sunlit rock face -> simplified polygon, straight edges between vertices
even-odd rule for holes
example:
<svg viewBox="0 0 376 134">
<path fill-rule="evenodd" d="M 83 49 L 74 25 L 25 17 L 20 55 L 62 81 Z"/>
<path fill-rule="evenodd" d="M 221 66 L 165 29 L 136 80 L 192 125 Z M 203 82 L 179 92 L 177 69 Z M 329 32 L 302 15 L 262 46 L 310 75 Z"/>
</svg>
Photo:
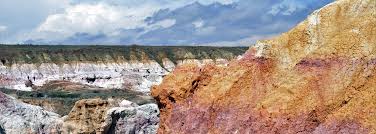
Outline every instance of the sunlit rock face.
<svg viewBox="0 0 376 134">
<path fill-rule="evenodd" d="M 126 134 L 154 134 L 157 132 L 159 124 L 159 110 L 157 104 L 150 104 L 138 105 L 132 102 L 124 100 L 120 102 L 110 99 L 106 100 L 98 99 L 84 99 L 77 102 L 74 107 L 68 115 L 63 117 L 55 113 L 49 112 L 40 107 L 23 103 L 12 98 L 0 92 L 0 134 L 44 134 L 42 133 L 51 134 L 60 133 L 65 134 L 88 133 L 98 133 L 113 134 L 117 133 Z"/>
<path fill-rule="evenodd" d="M 111 100 L 93 99 L 85 99 L 77 102 L 72 110 L 67 117 L 64 118 L 64 123 L 62 131 L 64 133 L 89 133 L 122 134 L 154 134 L 157 132 L 159 121 L 159 110 L 157 104 L 147 104 L 139 106 L 138 105 L 128 101 L 122 101 L 121 103 L 127 102 L 129 105 L 120 104 L 120 106 L 116 106 Z"/>
<path fill-rule="evenodd" d="M 219 65 L 227 65 L 228 60 L 234 59 L 245 52 L 248 49 L 244 47 L 221 47 L 181 46 L 50 46 L 28 45 L 0 45 L 0 87 L 22 90 L 32 90 L 50 81 L 59 80 L 69 81 L 107 89 L 110 88 L 131 89 L 148 93 L 152 85 L 161 83 L 162 78 L 177 66 L 186 63 L 193 63 L 201 65 L 211 63 Z"/>
<path fill-rule="evenodd" d="M 0 92 L 0 132 L 1 134 L 5 133 L 10 134 L 22 134 L 31 133 L 29 134 L 38 133 L 60 133 L 61 131 L 62 121 L 59 115 L 54 113 L 43 110 L 41 107 L 31 105 L 20 102 Z"/>
<path fill-rule="evenodd" d="M 161 119 L 159 133 L 289 133 L 376 133 L 376 35 L 376 0 L 338 0 L 316 11 L 290 31 L 272 39 L 258 42 L 255 46 L 250 48 L 240 59 L 231 62 L 225 67 L 220 67 L 209 65 L 201 67 L 191 64 L 178 67 L 170 74 L 165 77 L 161 85 L 153 87 L 152 94 L 157 101 L 161 112 Z"/>
<path fill-rule="evenodd" d="M 111 108 L 111 109 L 107 111 L 106 121 L 108 122 L 112 122 L 109 128 L 108 129 L 107 133 L 112 134 L 156 134 L 159 126 L 159 110 L 157 105 L 155 104 L 147 104 L 145 105 L 139 106 L 123 107 L 119 107 Z"/>
</svg>

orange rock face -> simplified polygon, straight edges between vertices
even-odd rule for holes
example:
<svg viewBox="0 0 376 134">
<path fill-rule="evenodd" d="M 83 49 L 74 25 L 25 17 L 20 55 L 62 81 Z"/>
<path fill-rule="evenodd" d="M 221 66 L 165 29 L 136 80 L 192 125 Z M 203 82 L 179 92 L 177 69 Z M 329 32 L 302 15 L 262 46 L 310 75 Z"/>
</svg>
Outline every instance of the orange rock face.
<svg viewBox="0 0 376 134">
<path fill-rule="evenodd" d="M 105 116 L 107 111 L 110 107 L 110 103 L 106 100 L 98 99 L 82 99 L 84 100 L 77 101 L 74 107 L 67 117 L 66 118 L 64 124 L 64 133 L 102 133 L 106 132 L 106 125 L 104 116 Z"/>
<path fill-rule="evenodd" d="M 338 0 L 316 11 L 292 30 L 273 39 L 259 42 L 245 53 L 242 59 L 232 62 L 226 67 L 220 67 L 209 65 L 202 67 L 191 65 L 186 65 L 176 68 L 173 73 L 165 77 L 161 85 L 153 87 L 152 94 L 158 102 L 161 112 L 161 121 L 158 133 L 273 133 L 376 133 L 376 0 Z"/>
</svg>

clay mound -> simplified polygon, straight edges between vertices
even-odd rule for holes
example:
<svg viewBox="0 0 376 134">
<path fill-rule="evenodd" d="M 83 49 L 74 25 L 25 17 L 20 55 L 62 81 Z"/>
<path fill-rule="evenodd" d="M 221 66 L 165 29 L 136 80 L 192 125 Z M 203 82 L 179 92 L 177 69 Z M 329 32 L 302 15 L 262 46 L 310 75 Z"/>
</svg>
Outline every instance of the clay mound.
<svg viewBox="0 0 376 134">
<path fill-rule="evenodd" d="M 79 83 L 71 82 L 72 81 L 57 80 L 53 80 L 55 81 L 50 81 L 43 85 L 44 86 L 36 87 L 35 91 L 46 91 L 50 90 L 63 91 L 73 91 L 88 90 L 92 89 L 92 90 L 96 89 L 100 89 L 99 87 L 91 86 L 92 85 L 87 85 Z"/>
<path fill-rule="evenodd" d="M 271 40 L 261 41 L 247 51 L 240 60 L 234 61 L 227 67 L 185 65 L 177 68 L 173 73 L 165 77 L 161 85 L 153 87 L 152 94 L 158 102 L 161 113 L 161 121 L 159 133 L 376 133 L 376 4 L 376 0 L 338 0 L 316 11 L 294 29 Z"/>
</svg>

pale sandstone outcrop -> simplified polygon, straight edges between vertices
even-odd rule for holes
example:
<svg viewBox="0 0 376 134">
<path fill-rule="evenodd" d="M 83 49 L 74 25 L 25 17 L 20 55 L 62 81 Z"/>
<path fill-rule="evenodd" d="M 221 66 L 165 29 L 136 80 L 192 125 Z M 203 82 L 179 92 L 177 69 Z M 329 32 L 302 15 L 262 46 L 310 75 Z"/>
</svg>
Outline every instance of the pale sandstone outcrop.
<svg viewBox="0 0 376 134">
<path fill-rule="evenodd" d="M 117 105 L 115 103 L 109 100 L 95 99 L 85 99 L 77 102 L 72 110 L 67 117 L 64 118 L 64 124 L 62 128 L 62 132 L 71 134 L 80 133 L 104 133 L 102 134 L 115 133 L 130 134 L 134 133 L 147 134 L 151 134 L 156 133 L 158 127 L 159 119 L 159 110 L 156 104 L 147 104 L 139 106 L 135 104 L 128 101 L 123 101 L 128 103 L 123 107 L 114 107 Z"/>
<path fill-rule="evenodd" d="M 8 66 L 0 64 L 0 87 L 28 91 L 33 90 L 32 87 L 26 85 L 41 86 L 51 81 L 63 80 L 104 88 L 125 88 L 147 93 L 149 93 L 151 85 L 159 84 L 162 80 L 162 78 L 175 68 L 175 64 L 168 59 L 163 59 L 163 67 L 155 61 L 150 60 L 148 61 L 130 61 L 112 62 L 110 61 L 106 63 L 98 61 L 97 63 L 91 62 L 75 62 L 63 64 L 48 63 L 34 64 L 15 64 Z M 215 63 L 219 65 L 226 65 L 229 60 L 221 59 L 216 59 L 215 61 L 211 59 L 205 59 L 201 60 L 195 59 L 186 59 L 177 61 L 178 65 L 185 63 L 193 63 L 201 65 L 209 63 Z"/>
<path fill-rule="evenodd" d="M 28 133 L 32 134 L 47 133 L 59 133 L 61 128 L 62 122 L 59 115 L 51 112 L 46 111 L 40 107 L 27 104 L 18 101 L 0 92 L 0 133 L 15 134 L 24 134 Z"/>
<path fill-rule="evenodd" d="M 150 87 L 154 84 L 159 84 L 164 76 L 174 69 L 176 65 L 188 62 L 193 62 L 198 64 L 213 63 L 221 65 L 226 65 L 228 60 L 235 58 L 246 51 L 246 47 L 220 47 L 180 46 L 139 46 L 135 45 L 127 46 L 61 46 L 17 45 L 0 45 L 0 87 L 28 91 L 34 89 L 29 85 L 40 86 L 45 85 L 49 81 L 64 80 L 77 83 L 86 84 L 92 86 L 106 88 L 126 88 L 148 93 L 150 93 Z"/>
<path fill-rule="evenodd" d="M 75 105 L 71 111 L 65 119 L 63 129 L 64 129 L 64 133 L 102 133 L 106 132 L 106 126 L 104 116 L 106 115 L 106 111 L 110 108 L 110 104 L 108 101 L 100 99 L 86 99 L 78 101 L 77 101 Z"/>
<path fill-rule="evenodd" d="M 111 108 L 111 109 L 107 111 L 106 120 L 111 125 L 107 132 L 105 133 L 112 134 L 156 134 L 159 126 L 159 110 L 157 105 L 155 104 L 146 104 L 144 105 L 132 107 L 119 107 Z"/>
<path fill-rule="evenodd" d="M 259 42 L 248 50 L 239 60 L 233 61 L 226 67 L 219 67 L 211 65 L 200 67 L 193 65 L 186 65 L 176 68 L 173 73 L 165 77 L 161 85 L 153 87 L 152 94 L 158 101 L 161 113 L 161 119 L 159 133 L 376 133 L 376 15 L 376 0 L 338 0 L 316 11 L 305 20 L 290 31 L 273 39 Z"/>
<path fill-rule="evenodd" d="M 127 100 L 123 100 L 119 103 L 119 107 L 137 107 L 138 105 L 137 104 Z"/>
</svg>

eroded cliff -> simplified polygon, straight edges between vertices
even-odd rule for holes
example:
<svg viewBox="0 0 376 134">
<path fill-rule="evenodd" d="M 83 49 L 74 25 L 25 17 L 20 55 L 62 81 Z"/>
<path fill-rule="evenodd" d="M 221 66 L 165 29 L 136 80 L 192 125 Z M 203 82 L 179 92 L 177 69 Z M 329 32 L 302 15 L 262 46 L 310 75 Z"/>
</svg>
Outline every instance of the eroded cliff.
<svg viewBox="0 0 376 134">
<path fill-rule="evenodd" d="M 22 46 L 0 45 L 0 87 L 30 91 L 33 87 L 41 86 L 49 81 L 56 80 L 63 80 L 106 88 L 122 88 L 131 89 L 143 92 L 149 92 L 152 85 L 159 84 L 164 76 L 174 69 L 175 66 L 184 63 L 195 63 L 199 64 L 214 63 L 221 65 L 226 65 L 230 59 L 236 58 L 247 50 L 246 48 L 238 47 L 184 47 L 130 46 Z"/>
<path fill-rule="evenodd" d="M 224 67 L 209 65 L 201 67 L 194 65 L 185 65 L 174 70 L 172 74 L 165 77 L 161 85 L 153 87 L 152 94 L 157 101 L 161 112 L 161 119 L 159 133 L 376 133 L 376 48 L 376 0 L 338 0 L 316 11 L 293 29 L 273 39 L 259 42 L 245 53 L 241 59 L 230 62 L 228 66 Z"/>
</svg>

